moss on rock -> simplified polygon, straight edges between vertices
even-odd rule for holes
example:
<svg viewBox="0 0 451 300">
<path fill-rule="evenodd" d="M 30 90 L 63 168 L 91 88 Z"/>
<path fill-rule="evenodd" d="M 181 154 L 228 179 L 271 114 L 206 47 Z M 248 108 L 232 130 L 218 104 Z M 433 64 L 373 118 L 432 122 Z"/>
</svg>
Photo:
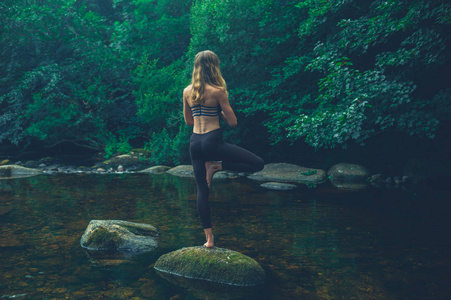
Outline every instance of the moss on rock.
<svg viewBox="0 0 451 300">
<path fill-rule="evenodd" d="M 118 248 L 122 243 L 121 239 L 118 233 L 114 232 L 108 231 L 108 229 L 103 226 L 98 226 L 87 239 L 87 244 L 93 247 L 101 249 L 114 250 Z"/>
<path fill-rule="evenodd" d="M 183 177 L 194 177 L 194 173 L 192 165 L 181 165 L 177 166 L 168 170 L 167 173 L 171 174 L 172 175 Z"/>
<path fill-rule="evenodd" d="M 367 169 L 363 166 L 356 164 L 344 163 L 340 163 L 331 167 L 328 172 L 329 179 L 334 180 L 349 182 L 356 182 L 365 181 L 370 175 Z"/>
<path fill-rule="evenodd" d="M 158 174 L 164 173 L 170 169 L 172 169 L 171 168 L 167 166 L 157 165 L 159 166 L 154 166 L 146 169 L 144 170 L 138 171 L 141 173 Z"/>
<path fill-rule="evenodd" d="M 318 184 L 323 183 L 326 179 L 326 174 L 325 170 L 308 168 L 292 164 L 282 163 L 271 163 L 264 166 L 264 169 L 258 172 L 250 174 L 248 178 L 259 181 L 283 182 L 288 183 Z"/>
<path fill-rule="evenodd" d="M 255 260 L 241 253 L 232 250 L 214 247 L 210 249 L 205 247 L 193 247 L 183 248 L 173 252 L 165 254 L 158 259 L 154 266 L 155 269 L 159 271 L 188 278 L 205 280 L 223 284 L 242 286 L 255 286 L 263 283 L 265 278 L 264 270 L 261 267 Z"/>
<path fill-rule="evenodd" d="M 148 224 L 136 223 L 119 220 L 92 220 L 86 229 L 80 241 L 81 246 L 89 250 L 113 250 L 131 252 L 146 252 L 152 250 L 158 246 L 157 237 L 158 239 L 159 234 L 156 228 Z"/>
</svg>

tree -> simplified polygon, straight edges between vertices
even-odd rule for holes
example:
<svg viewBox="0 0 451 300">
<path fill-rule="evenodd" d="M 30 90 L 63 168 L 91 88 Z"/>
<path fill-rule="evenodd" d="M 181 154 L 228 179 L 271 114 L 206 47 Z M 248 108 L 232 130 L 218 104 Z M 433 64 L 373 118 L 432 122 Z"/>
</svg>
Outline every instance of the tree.
<svg viewBox="0 0 451 300">
<path fill-rule="evenodd" d="M 103 149 L 109 144 L 119 143 L 120 139 L 127 141 L 132 138 L 139 135 L 141 130 L 136 118 L 136 106 L 131 94 L 130 71 L 137 63 L 129 56 L 130 52 L 120 49 L 114 41 L 114 30 L 103 16 L 89 9 L 95 1 L 31 1 L 20 1 L 8 9 L 3 27 L 5 34 L 0 42 L 3 47 L 2 58 L 2 69 L 5 73 L 2 82 L 2 95 L 0 99 L 2 110 L 0 125 L 3 132 L 0 141 L 7 139 L 15 144 L 24 143 L 37 139 L 49 146 L 66 141 L 97 149 Z"/>
<path fill-rule="evenodd" d="M 334 147 L 340 144 L 345 145 L 353 140 L 362 144 L 369 137 L 391 130 L 398 130 L 413 135 L 426 136 L 432 138 L 441 121 L 450 120 L 451 91 L 445 81 L 440 80 L 440 76 L 446 76 L 445 69 L 450 66 L 450 39 L 451 5 L 442 1 L 320 1 L 301 1 L 296 5 L 309 15 L 300 23 L 299 34 L 300 39 L 317 38 L 312 54 L 305 64 L 295 72 L 301 75 L 307 70 L 320 74 L 319 88 L 312 99 L 316 106 L 310 110 L 299 110 L 297 119 L 294 125 L 290 127 L 288 137 L 296 139 L 303 138 L 310 144 L 316 147 Z M 287 60 L 287 67 L 293 67 L 293 63 Z M 431 85 L 431 78 L 438 81 L 435 85 Z"/>
<path fill-rule="evenodd" d="M 133 71 L 132 79 L 136 88 L 133 93 L 138 109 L 137 114 L 145 129 L 149 141 L 145 144 L 151 153 L 151 160 L 158 164 L 173 164 L 188 160 L 189 131 L 183 121 L 182 112 L 182 91 L 189 81 L 186 75 L 184 57 L 188 47 L 190 34 L 189 27 L 189 16 L 191 1 L 185 0 L 167 1 L 135 1 L 135 24 L 131 27 L 136 28 L 136 36 L 144 40 L 146 46 L 141 53 L 140 65 Z M 143 26 L 143 19 L 147 19 L 147 26 Z M 129 38 L 133 35 L 125 35 Z"/>
</svg>

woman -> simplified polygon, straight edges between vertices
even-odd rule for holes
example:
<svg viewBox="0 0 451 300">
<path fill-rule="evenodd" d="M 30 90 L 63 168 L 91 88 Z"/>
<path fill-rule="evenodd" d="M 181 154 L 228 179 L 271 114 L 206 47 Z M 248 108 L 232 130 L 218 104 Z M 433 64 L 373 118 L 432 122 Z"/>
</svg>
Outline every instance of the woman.
<svg viewBox="0 0 451 300">
<path fill-rule="evenodd" d="M 210 211 L 208 200 L 210 187 L 213 176 L 217 171 L 224 170 L 247 172 L 255 172 L 263 169 L 264 163 L 261 158 L 242 148 L 223 142 L 222 131 L 219 124 L 219 116 L 229 125 L 233 127 L 237 127 L 237 119 L 229 103 L 226 84 L 220 72 L 219 59 L 213 52 L 207 50 L 198 53 L 195 58 L 191 84 L 183 90 L 183 110 L 185 122 L 189 126 L 194 125 L 190 143 L 190 152 L 197 188 L 197 208 L 206 237 L 206 242 L 204 246 L 210 248 L 214 246 L 214 238 L 212 230 Z"/>
</svg>

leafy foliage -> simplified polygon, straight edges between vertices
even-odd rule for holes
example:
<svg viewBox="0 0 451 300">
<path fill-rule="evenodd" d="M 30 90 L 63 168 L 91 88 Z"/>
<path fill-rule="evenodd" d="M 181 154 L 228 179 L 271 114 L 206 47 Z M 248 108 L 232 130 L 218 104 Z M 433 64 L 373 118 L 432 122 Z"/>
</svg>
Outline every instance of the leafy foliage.
<svg viewBox="0 0 451 300">
<path fill-rule="evenodd" d="M 301 7 L 309 12 L 309 18 L 300 23 L 299 38 L 307 38 L 313 35 L 322 37 L 315 45 L 311 59 L 305 69 L 322 74 L 314 101 L 318 107 L 311 111 L 301 112 L 294 125 L 290 127 L 289 137 L 296 138 L 305 137 L 307 142 L 316 147 L 333 147 L 354 140 L 361 143 L 373 135 L 390 130 L 401 130 L 413 135 L 423 135 L 432 138 L 441 120 L 438 111 L 445 108 L 436 101 L 435 95 L 440 94 L 445 97 L 451 98 L 444 85 L 428 89 L 427 94 L 415 92 L 424 89 L 424 84 L 428 84 L 427 76 L 440 71 L 441 66 L 449 62 L 449 55 L 444 50 L 449 43 L 449 21 L 450 5 L 439 1 L 372 1 L 364 4 L 353 1 L 329 1 L 327 6 L 321 1 L 308 1 L 299 3 Z M 331 32 L 323 35 L 327 28 L 335 28 Z M 424 76 L 419 76 L 418 72 L 422 72 Z M 450 108 L 448 103 L 445 107 Z"/>
<path fill-rule="evenodd" d="M 230 139 L 251 149 L 257 145 L 263 148 L 271 144 L 304 141 L 316 148 L 330 148 L 364 142 L 373 136 L 390 131 L 402 131 L 414 136 L 433 137 L 441 124 L 451 119 L 451 90 L 446 77 L 450 66 L 451 5 L 441 0 L 396 1 L 316 0 L 195 0 L 109 0 L 5 0 L 0 5 L 1 20 L 0 25 L 0 143 L 7 141 L 24 147 L 38 140 L 48 146 L 66 142 L 106 151 L 106 155 L 129 151 L 136 140 L 145 141 L 154 162 L 169 164 L 188 161 L 189 128 L 184 125 L 182 114 L 182 90 L 188 84 L 195 54 L 199 51 L 209 49 L 217 53 L 221 60 L 221 67 L 230 92 L 230 101 L 237 113 L 240 126 L 235 130 L 226 133 Z"/>
</svg>

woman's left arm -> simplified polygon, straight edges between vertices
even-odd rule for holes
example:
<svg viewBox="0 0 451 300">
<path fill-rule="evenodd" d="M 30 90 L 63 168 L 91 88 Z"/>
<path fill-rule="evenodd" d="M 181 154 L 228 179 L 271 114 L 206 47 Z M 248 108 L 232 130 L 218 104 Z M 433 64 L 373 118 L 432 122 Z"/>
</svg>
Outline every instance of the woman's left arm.
<svg viewBox="0 0 451 300">
<path fill-rule="evenodd" d="M 191 108 L 188 103 L 187 96 L 188 98 L 188 94 L 185 89 L 183 92 L 183 112 L 185 123 L 189 126 L 193 125 L 194 123 L 194 119 L 192 113 Z"/>
</svg>

